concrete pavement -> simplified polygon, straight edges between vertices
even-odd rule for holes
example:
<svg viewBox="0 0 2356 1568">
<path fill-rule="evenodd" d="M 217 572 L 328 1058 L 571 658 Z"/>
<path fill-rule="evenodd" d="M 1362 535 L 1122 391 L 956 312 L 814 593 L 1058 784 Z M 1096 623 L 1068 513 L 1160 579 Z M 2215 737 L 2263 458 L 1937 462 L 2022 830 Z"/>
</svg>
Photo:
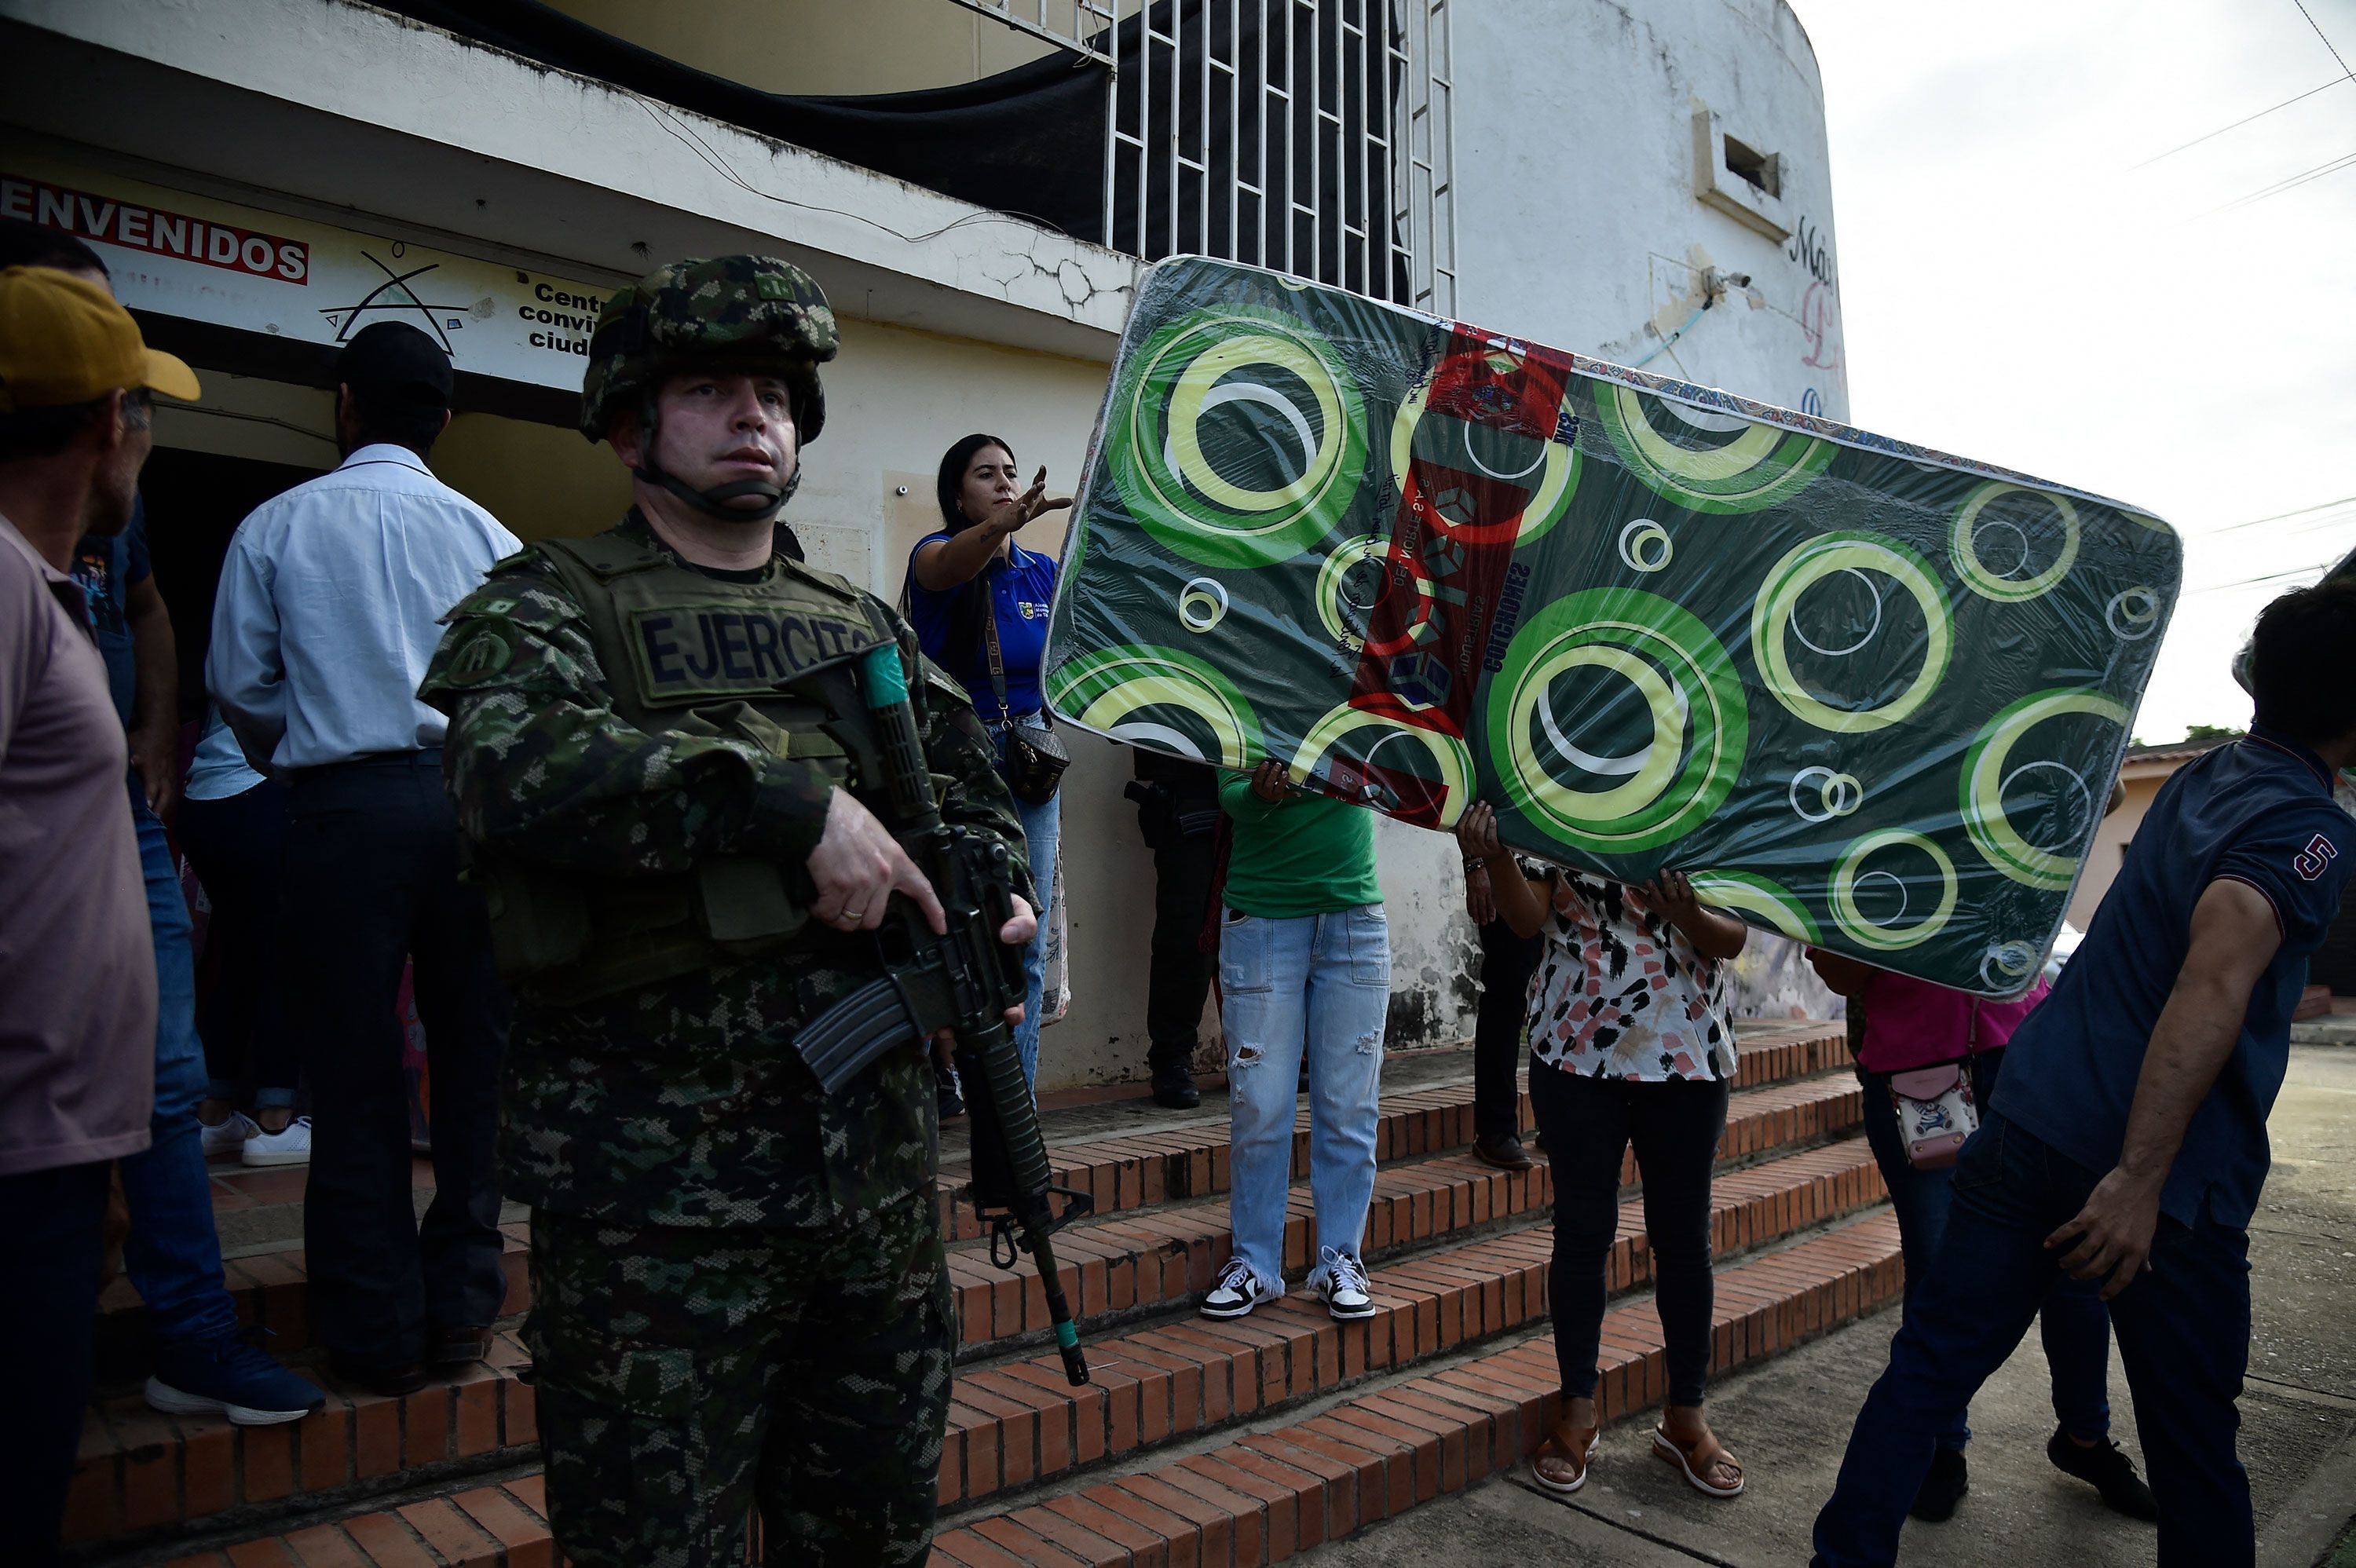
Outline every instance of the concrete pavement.
<svg viewBox="0 0 2356 1568">
<path fill-rule="evenodd" d="M 1731 1504 L 1700 1499 L 1648 1454 L 1645 1420 L 1609 1429 L 1587 1489 L 1566 1503 L 1537 1492 L 1524 1474 L 1492 1480 L 1309 1554 L 1317 1568 L 1450 1568 L 1529 1563 L 1665 1568 L 1701 1562 L 1745 1567 L 1804 1563 L 1813 1514 L 1830 1491 L 1856 1406 L 1884 1364 L 1896 1314 L 1888 1312 L 1717 1384 L 1710 1405 L 1714 1424 L 1747 1466 L 1750 1491 Z M 2336 1553 L 2356 1519 L 2356 1051 L 2294 1048 L 2289 1077 L 2271 1121 L 2276 1162 L 2252 1235 L 2254 1332 L 2241 1441 L 2259 1522 L 2261 1568 L 2356 1568 L 2356 1541 Z M 1972 1491 L 1949 1524 L 1909 1526 L 1901 1562 L 1924 1568 L 2003 1563 L 2124 1568 L 2154 1561 L 2152 1528 L 2108 1513 L 2089 1488 L 2051 1468 L 2043 1446 L 2054 1425 L 2042 1352 L 2032 1334 L 1973 1406 Z M 2116 1435 L 2140 1460 L 2125 1381 L 2115 1362 L 2112 1378 Z"/>
</svg>

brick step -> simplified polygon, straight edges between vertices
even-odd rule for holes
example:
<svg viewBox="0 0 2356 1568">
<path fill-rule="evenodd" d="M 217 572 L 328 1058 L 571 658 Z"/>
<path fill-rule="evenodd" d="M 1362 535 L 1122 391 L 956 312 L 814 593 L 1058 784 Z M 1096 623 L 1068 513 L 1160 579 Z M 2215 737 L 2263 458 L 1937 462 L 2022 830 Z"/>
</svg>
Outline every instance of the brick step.
<svg viewBox="0 0 2356 1568">
<path fill-rule="evenodd" d="M 1071 1390 L 1055 1356 L 1012 1359 L 959 1370 L 939 1478 L 943 1508 L 949 1510 L 1330 1390 L 1375 1371 L 1408 1365 L 1542 1318 L 1550 1235 L 1528 1228 L 1376 1265 L 1376 1317 L 1343 1326 L 1298 1292 L 1243 1319 L 1220 1323 L 1188 1316 L 1088 1344 L 1095 1384 Z M 536 1434 L 531 1391 L 514 1377 L 525 1353 L 511 1335 L 499 1335 L 490 1366 L 399 1401 L 337 1390 L 325 1413 L 291 1426 L 238 1430 L 223 1423 L 164 1418 L 133 1397 L 102 1403 L 87 1430 L 66 1526 L 75 1542 L 143 1533 L 235 1508 L 303 1509 L 305 1494 L 329 1493 L 324 1501 L 433 1475 L 529 1460 Z M 1727 1254 L 1771 1243 L 1876 1202 L 1884 1191 L 1862 1139 L 1854 1138 L 1724 1174 L 1715 1189 L 1714 1245 Z M 1648 1277 L 1641 1204 L 1625 1203 L 1608 1269 L 1612 1288 L 1626 1290 Z"/>
<path fill-rule="evenodd" d="M 1233 1250 L 1229 1203 L 1207 1200 L 1080 1222 L 1056 1236 L 1055 1248 L 1082 1328 L 1108 1315 L 1118 1318 L 1207 1292 Z M 1549 1165 L 1543 1159 L 1529 1172 L 1510 1173 L 1489 1166 L 1468 1152 L 1450 1152 L 1382 1167 L 1377 1172 L 1363 1250 L 1371 1264 L 1399 1248 L 1434 1242 L 1550 1208 L 1553 1197 Z M 1743 1092 L 1734 1097 L 1719 1154 L 1721 1170 L 1858 1131 L 1861 1096 L 1855 1081 L 1843 1076 Z M 1017 1336 L 1044 1344 L 1049 1324 L 1043 1288 L 1027 1255 L 1011 1272 L 996 1269 L 979 1242 L 954 1245 L 948 1258 L 960 1304 L 963 1347 L 1010 1349 Z M 1314 1261 L 1314 1207 L 1303 1160 L 1298 1163 L 1288 1200 L 1282 1259 L 1289 1274 L 1305 1271 Z M 1639 1175 L 1631 1154 L 1622 1163 L 1622 1186 L 1634 1188 Z"/>
<path fill-rule="evenodd" d="M 1559 1412 L 1558 1377 L 1551 1340 L 1545 1335 L 1371 1393 L 1289 1425 L 941 1531 L 933 1560 L 956 1568 L 1124 1568 L 1184 1563 L 1214 1567 L 1278 1563 L 1526 1461 Z M 1715 1369 L 1720 1371 L 1772 1355 L 1897 1300 L 1903 1280 L 1894 1217 L 1885 1212 L 1718 1275 Z M 1606 1422 L 1655 1406 L 1666 1392 L 1658 1321 L 1649 1305 L 1629 1304 L 1606 1315 L 1599 1403 Z"/>
<path fill-rule="evenodd" d="M 948 1521 L 934 1543 L 934 1560 L 954 1568 L 1166 1568 L 1180 1563 L 1234 1568 L 1280 1562 L 1526 1461 L 1559 1409 L 1551 1341 L 1544 1334 L 1336 1404 L 1301 1421 L 981 1518 Z M 438 1562 L 453 1568 L 552 1568 L 555 1561 L 540 1478 L 534 1476 L 179 1555 L 163 1568 L 407 1568 Z M 1896 1301 L 1903 1282 L 1894 1218 L 1883 1211 L 1718 1275 L 1715 1369 L 1721 1372 L 1775 1354 Z M 1622 1306 L 1606 1316 L 1600 1403 L 1607 1422 L 1657 1404 L 1666 1386 L 1657 1319 L 1648 1303 Z"/>
<path fill-rule="evenodd" d="M 1162 1200 L 1143 1195 L 1152 1168 L 1162 1168 L 1161 1194 L 1174 1197 L 1218 1190 L 1198 1162 L 1223 1141 L 1227 1116 L 1221 1077 L 1207 1078 L 1203 1105 L 1191 1112 L 1154 1108 L 1141 1089 L 1123 1088 L 1055 1092 L 1043 1097 L 1043 1126 L 1065 1182 L 1092 1191 L 1101 1210 Z M 1381 1157 L 1436 1151 L 1470 1143 L 1471 1051 L 1466 1046 L 1399 1052 L 1385 1064 L 1391 1091 L 1384 1102 Z M 299 1167 L 253 1170 L 222 1159 L 209 1168 L 213 1206 L 226 1250 L 242 1255 L 299 1242 L 306 1170 Z M 1808 1020 L 1751 1021 L 1738 1025 L 1738 1089 L 1781 1082 L 1849 1063 L 1841 1025 Z M 961 1221 L 949 1210 L 961 1203 L 967 1165 L 965 1123 L 951 1123 L 943 1134 L 945 1233 L 953 1238 L 975 1233 L 969 1214 Z M 430 1162 L 422 1157 L 412 1161 L 412 1179 L 420 1210 L 434 1190 Z"/>
<path fill-rule="evenodd" d="M 1137 1211 L 1230 1190 L 1225 1116 L 1180 1131 L 1073 1146 L 1058 1152 L 1059 1181 L 1095 1195 L 1098 1215 L 1058 1239 L 1059 1257 L 1077 1273 L 1076 1309 L 1085 1318 L 1136 1310 L 1189 1291 L 1205 1291 L 1229 1251 L 1224 1205 L 1139 1217 Z M 1369 1225 L 1369 1249 L 1388 1245 L 1392 1236 L 1420 1238 L 1543 1207 L 1551 1197 L 1509 1189 L 1503 1173 L 1462 1157 L 1430 1179 L 1447 1180 L 1446 1194 L 1388 1181 L 1391 1162 L 1462 1148 L 1471 1143 L 1471 1086 L 1466 1083 L 1438 1085 L 1384 1100 L 1376 1155 L 1387 1166 Z M 1842 1074 L 1774 1083 L 1734 1094 L 1719 1160 L 1732 1164 L 1857 1128 L 1862 1101 L 1853 1078 Z M 1012 1275 L 991 1266 L 960 1184 L 950 1264 L 959 1289 L 966 1346 L 1046 1330 L 1045 1303 L 1026 1258 Z M 268 1328 L 273 1350 L 285 1355 L 312 1346 L 304 1251 L 291 1243 L 284 1250 L 230 1260 L 226 1278 L 241 1321 Z M 147 1366 L 146 1312 L 126 1281 L 117 1279 L 102 1298 L 96 1364 L 102 1382 L 144 1378 Z M 502 1316 L 529 1309 L 528 1229 L 517 1222 L 503 1227 L 508 1288 Z M 1745 1061 L 1784 1067 L 1822 1061 L 1822 1053 L 1770 1045 L 1746 1046 Z M 1297 1193 L 1286 1244 L 1288 1267 L 1306 1266 L 1306 1198 Z M 1291 1164 L 1296 1182 L 1307 1178 L 1309 1135 L 1305 1111 L 1296 1127 Z M 1403 1194 L 1404 1209 L 1393 1221 L 1384 1213 L 1386 1195 Z M 1623 1166 L 1623 1185 L 1637 1180 L 1632 1154 Z M 1472 1217 L 1443 1222 L 1438 1216 L 1465 1211 Z M 962 1178 L 955 1168 L 943 1172 L 944 1186 Z"/>
<path fill-rule="evenodd" d="M 1114 1456 L 1321 1394 L 1371 1372 L 1410 1365 L 1544 1318 L 1551 1230 L 1534 1224 L 1451 1247 L 1373 1264 L 1371 1287 L 1377 1312 L 1368 1319 L 1340 1325 L 1306 1292 L 1296 1291 L 1241 1319 L 1218 1321 L 1190 1315 L 1088 1345 L 1093 1386 L 1072 1390 L 1053 1354 L 959 1370 L 941 1472 L 944 1512 Z M 1713 1186 L 1713 1250 L 1729 1256 L 1771 1243 L 1880 1201 L 1887 1193 L 1862 1137 L 1730 1173 Z M 1617 1236 L 1607 1263 L 1607 1288 L 1628 1291 L 1651 1277 L 1640 1201 L 1622 1204 Z"/>
</svg>

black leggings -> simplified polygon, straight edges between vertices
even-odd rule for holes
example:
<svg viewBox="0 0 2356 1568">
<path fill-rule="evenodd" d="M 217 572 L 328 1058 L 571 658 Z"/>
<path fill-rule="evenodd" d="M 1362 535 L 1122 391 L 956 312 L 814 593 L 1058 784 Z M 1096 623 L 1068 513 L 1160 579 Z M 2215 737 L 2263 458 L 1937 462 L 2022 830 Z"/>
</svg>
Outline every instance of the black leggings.
<svg viewBox="0 0 2356 1568">
<path fill-rule="evenodd" d="M 1593 1396 L 1599 1379 L 1600 1335 L 1607 1298 L 1606 1263 L 1618 1231 L 1620 1176 L 1623 1152 L 1633 1142 L 1639 1168 L 1672 1405 L 1695 1406 L 1703 1403 L 1712 1348 L 1711 1175 L 1727 1114 L 1730 1089 L 1724 1082 L 1635 1083 L 1578 1076 L 1532 1059 L 1528 1089 L 1551 1165 L 1555 1194 L 1555 1245 L 1548 1286 L 1562 1391 L 1566 1399 Z"/>
<path fill-rule="evenodd" d="M 1543 955 L 1544 936 L 1520 937 L 1499 917 L 1480 927 L 1482 993 L 1475 1025 L 1475 1133 L 1483 1137 L 1516 1135 L 1520 1129 L 1515 1072 L 1528 1047 L 1527 1000 L 1528 984 Z"/>
</svg>

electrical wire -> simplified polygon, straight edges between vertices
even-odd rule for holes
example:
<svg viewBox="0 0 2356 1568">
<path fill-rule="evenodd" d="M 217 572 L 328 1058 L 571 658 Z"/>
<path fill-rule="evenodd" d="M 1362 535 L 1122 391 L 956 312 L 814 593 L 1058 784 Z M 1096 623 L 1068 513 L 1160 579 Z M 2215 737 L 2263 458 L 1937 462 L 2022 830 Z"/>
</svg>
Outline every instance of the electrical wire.
<svg viewBox="0 0 2356 1568">
<path fill-rule="evenodd" d="M 2304 0 L 2293 0 L 2296 5 L 2340 67 L 2344 77 L 2356 77 L 2356 71 L 2351 71 L 2350 67 L 2308 9 Z"/>
<path fill-rule="evenodd" d="M 1038 227 L 1070 237 L 1061 227 L 1044 218 L 1010 209 L 977 209 L 936 229 L 911 236 L 862 213 L 794 199 L 760 189 L 744 179 L 690 125 L 660 103 L 633 92 L 629 96 L 664 130 L 728 183 L 755 197 L 792 208 L 851 219 L 909 244 L 924 243 L 968 224 L 999 222 Z"/>
<path fill-rule="evenodd" d="M 2197 537 L 2204 538 L 2300 516 L 2310 513 L 2356 503 L 2356 494 L 2320 503 L 2317 503 L 2259 517 L 2246 520 L 2208 530 Z"/>
<path fill-rule="evenodd" d="M 2141 169 L 2224 133 L 2295 104 L 2329 89 L 2355 79 L 2343 75 L 2293 97 L 2155 155 L 2131 166 L 2129 172 Z"/>
<path fill-rule="evenodd" d="M 2356 165 L 2356 152 L 2336 158 L 2211 208 L 2201 216 L 2207 217 L 2238 209 L 2290 190 L 2311 181 Z"/>
<path fill-rule="evenodd" d="M 333 446 L 340 445 L 336 438 L 277 417 L 209 406 L 201 403 L 172 401 L 158 404 L 159 408 L 172 412 L 202 415 L 207 417 L 235 420 L 272 426 Z"/>
<path fill-rule="evenodd" d="M 2285 530 L 2286 534 L 2301 535 L 2347 526 L 2356 522 L 2356 509 L 2346 512 L 2332 514 Z"/>
<path fill-rule="evenodd" d="M 1714 301 L 1707 299 L 1701 306 L 1697 307 L 1687 321 L 1665 337 L 1661 343 L 1643 357 L 1631 362 L 1629 368 L 1639 368 L 1668 350 L 1710 308 Z"/>
<path fill-rule="evenodd" d="M 2255 586 L 2295 578 L 2317 577 L 2329 570 L 2332 563 L 2329 561 L 2217 583 L 2211 583 L 2183 590 L 2185 595 L 2211 592 Z"/>
</svg>

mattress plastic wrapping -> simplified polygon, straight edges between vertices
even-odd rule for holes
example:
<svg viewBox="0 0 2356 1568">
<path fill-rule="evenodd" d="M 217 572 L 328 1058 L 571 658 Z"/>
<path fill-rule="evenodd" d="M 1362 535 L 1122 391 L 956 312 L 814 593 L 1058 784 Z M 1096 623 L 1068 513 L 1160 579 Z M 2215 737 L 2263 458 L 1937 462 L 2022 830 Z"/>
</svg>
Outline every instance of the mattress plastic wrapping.
<svg viewBox="0 0 2356 1568">
<path fill-rule="evenodd" d="M 1276 756 L 1299 784 L 1437 830 L 1486 799 L 1515 850 L 1630 881 L 1681 868 L 1709 902 L 1763 928 L 1971 993 L 2016 994 L 2038 976 L 2094 835 L 2180 582 L 2180 542 L 2167 524 L 2124 505 L 1714 390 L 1612 366 L 1242 265 L 1178 257 L 1142 275 L 1080 488 L 1043 676 L 1058 717 L 1121 741 L 1238 770 Z"/>
</svg>

